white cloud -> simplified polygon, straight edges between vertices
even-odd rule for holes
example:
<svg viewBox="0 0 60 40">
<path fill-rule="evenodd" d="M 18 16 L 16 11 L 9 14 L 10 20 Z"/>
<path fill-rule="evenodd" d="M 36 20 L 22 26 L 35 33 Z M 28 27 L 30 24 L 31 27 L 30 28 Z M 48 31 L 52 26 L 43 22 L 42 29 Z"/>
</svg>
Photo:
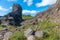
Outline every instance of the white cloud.
<svg viewBox="0 0 60 40">
<path fill-rule="evenodd" d="M 38 13 L 40 11 L 32 10 L 23 10 L 22 13 L 28 15 L 34 15 Z"/>
<path fill-rule="evenodd" d="M 15 2 L 19 0 L 8 0 L 8 2 L 14 1 Z"/>
<path fill-rule="evenodd" d="M 57 0 L 42 0 L 42 2 L 38 3 L 36 3 L 36 6 L 39 7 L 49 5 L 55 4 Z"/>
<path fill-rule="evenodd" d="M 0 11 L 8 11 L 8 9 L 4 8 L 1 6 L 0 7 Z"/>
<path fill-rule="evenodd" d="M 25 0 L 22 2 L 26 2 L 28 6 L 32 5 L 33 1 L 34 0 Z"/>
<path fill-rule="evenodd" d="M 27 0 L 22 1 L 25 2 L 27 2 Z"/>
<path fill-rule="evenodd" d="M 12 9 L 12 7 L 8 8 L 11 9 Z"/>
</svg>

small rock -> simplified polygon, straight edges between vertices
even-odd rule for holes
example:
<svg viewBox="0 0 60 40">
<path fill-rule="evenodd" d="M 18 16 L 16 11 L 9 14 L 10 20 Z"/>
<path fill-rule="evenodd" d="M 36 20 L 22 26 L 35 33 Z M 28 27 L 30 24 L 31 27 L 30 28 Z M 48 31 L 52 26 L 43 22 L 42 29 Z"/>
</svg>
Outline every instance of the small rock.
<svg viewBox="0 0 60 40">
<path fill-rule="evenodd" d="M 24 35 L 27 37 L 33 34 L 34 30 L 33 30 L 29 28 L 29 30 L 28 28 L 25 32 L 24 30 Z"/>
<path fill-rule="evenodd" d="M 10 20 L 11 20 L 14 18 L 12 17 L 7 18 Z"/>
<path fill-rule="evenodd" d="M 43 37 L 43 32 L 41 31 L 36 31 L 35 34 L 36 37 Z"/>
<path fill-rule="evenodd" d="M 60 26 L 57 26 L 55 27 L 59 29 L 60 27 Z"/>
<path fill-rule="evenodd" d="M 8 30 L 6 27 L 2 29 L 5 31 L 9 31 Z"/>
<path fill-rule="evenodd" d="M 27 40 L 35 40 L 35 36 L 31 35 L 32 36 L 27 37 Z"/>
<path fill-rule="evenodd" d="M 3 35 L 0 35 L 0 40 L 4 39 L 3 38 Z"/>
<path fill-rule="evenodd" d="M 8 31 L 10 32 L 6 32 L 4 36 L 4 39 L 2 40 L 9 40 L 7 39 L 11 36 L 9 35 L 12 35 L 12 32 Z"/>
</svg>

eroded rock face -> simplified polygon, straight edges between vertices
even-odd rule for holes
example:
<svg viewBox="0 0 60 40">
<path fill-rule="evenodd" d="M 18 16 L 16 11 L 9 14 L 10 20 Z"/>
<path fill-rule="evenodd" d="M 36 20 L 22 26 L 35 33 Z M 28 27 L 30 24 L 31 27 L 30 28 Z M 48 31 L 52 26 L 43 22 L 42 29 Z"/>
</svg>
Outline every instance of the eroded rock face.
<svg viewBox="0 0 60 40">
<path fill-rule="evenodd" d="M 37 22 L 39 22 L 44 20 L 44 19 L 53 17 L 55 18 L 48 21 L 53 22 L 60 22 L 60 0 L 57 0 L 57 2 L 55 4 L 51 5 L 51 7 L 43 12 L 36 13 L 38 14 L 35 16 L 36 17 L 32 20 L 32 24 L 34 21 Z M 36 18 L 38 20 L 36 21 L 35 20 Z M 58 19 L 58 20 L 57 21 L 57 19 Z"/>
<path fill-rule="evenodd" d="M 20 25 L 20 24 L 22 21 L 22 7 L 18 4 L 14 4 L 12 7 L 12 12 L 11 12 L 3 17 L 2 16 L 2 20 L 1 18 L 3 24 L 10 25 L 16 25 L 14 26 L 18 25 L 16 26 Z"/>
</svg>

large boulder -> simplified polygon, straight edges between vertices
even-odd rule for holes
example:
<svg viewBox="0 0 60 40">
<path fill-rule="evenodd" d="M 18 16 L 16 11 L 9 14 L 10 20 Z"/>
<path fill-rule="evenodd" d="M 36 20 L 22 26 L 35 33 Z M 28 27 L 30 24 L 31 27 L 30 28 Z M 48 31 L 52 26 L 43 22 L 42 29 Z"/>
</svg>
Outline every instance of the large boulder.
<svg viewBox="0 0 60 40">
<path fill-rule="evenodd" d="M 8 13 L 8 14 L 3 16 L 2 19 L 1 19 L 3 24 L 11 25 L 15 25 L 16 26 L 20 25 L 20 24 L 22 21 L 22 7 L 18 4 L 13 4 L 12 8 L 12 12 Z"/>
</svg>

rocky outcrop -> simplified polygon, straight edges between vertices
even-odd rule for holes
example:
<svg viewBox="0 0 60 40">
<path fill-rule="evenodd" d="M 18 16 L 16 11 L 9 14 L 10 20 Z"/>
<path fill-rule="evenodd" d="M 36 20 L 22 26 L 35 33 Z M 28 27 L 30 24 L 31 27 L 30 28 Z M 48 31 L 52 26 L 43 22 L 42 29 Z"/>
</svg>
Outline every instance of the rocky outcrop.
<svg viewBox="0 0 60 40">
<path fill-rule="evenodd" d="M 32 25 L 33 24 L 37 24 L 37 22 L 42 21 L 45 19 L 51 17 L 49 18 L 54 17 L 54 20 L 52 19 L 48 21 L 53 22 L 60 22 L 60 0 L 57 0 L 57 2 L 55 4 L 51 5 L 52 6 L 48 9 L 42 12 L 37 13 L 37 14 L 34 19 L 30 21 Z M 57 19 L 58 19 L 58 20 L 57 21 Z"/>
<path fill-rule="evenodd" d="M 7 28 L 2 28 L 4 29 L 0 30 L 0 40 L 8 40 L 8 39 L 13 33 L 13 32 L 8 30 Z"/>
<path fill-rule="evenodd" d="M 1 18 L 3 19 L 1 19 L 3 24 L 8 25 L 13 25 L 17 26 L 20 25 L 21 21 L 22 23 L 22 7 L 18 4 L 14 4 L 12 7 L 12 12 L 11 12 L 6 15 Z"/>
<path fill-rule="evenodd" d="M 44 37 L 44 32 L 42 31 L 37 31 L 33 30 L 30 28 L 28 28 L 25 32 L 24 30 L 24 34 L 27 39 L 28 40 L 35 40 L 35 37 L 42 38 Z"/>
<path fill-rule="evenodd" d="M 12 34 L 12 33 L 13 32 L 9 31 L 5 33 L 3 40 L 8 40 L 9 38 Z"/>
</svg>

